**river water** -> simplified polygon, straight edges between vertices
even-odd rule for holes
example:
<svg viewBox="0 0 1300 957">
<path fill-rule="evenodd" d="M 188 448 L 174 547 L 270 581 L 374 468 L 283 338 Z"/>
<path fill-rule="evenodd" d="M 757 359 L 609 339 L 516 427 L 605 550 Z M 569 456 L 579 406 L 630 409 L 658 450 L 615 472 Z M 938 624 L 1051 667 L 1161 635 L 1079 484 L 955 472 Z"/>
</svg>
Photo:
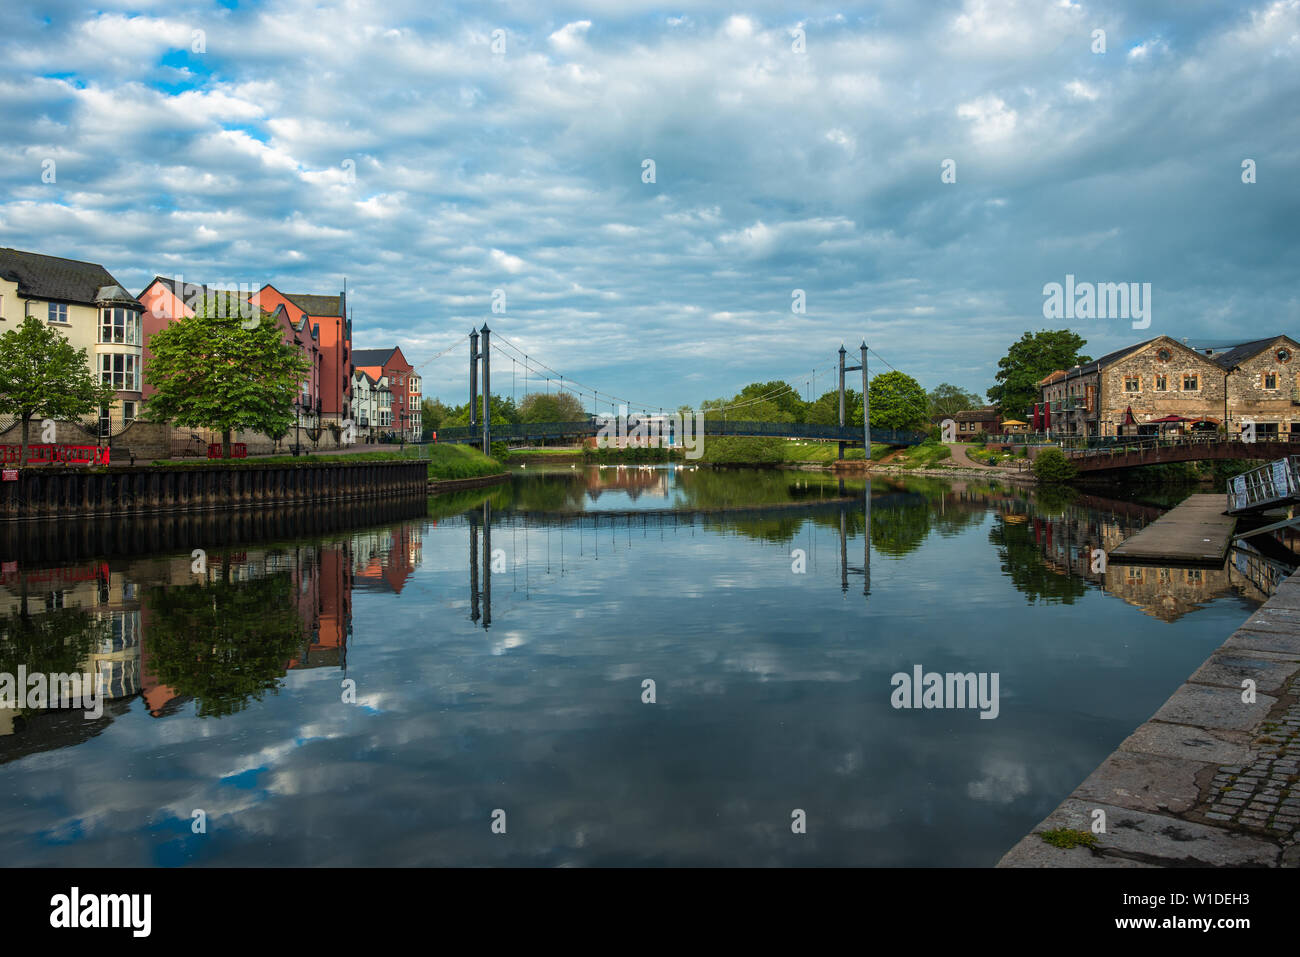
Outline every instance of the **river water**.
<svg viewBox="0 0 1300 957">
<path fill-rule="evenodd" d="M 7 534 L 0 566 L 0 673 L 103 672 L 112 696 L 91 719 L 80 709 L 0 708 L 0 861 L 13 865 L 991 865 L 1143 721 L 1266 597 L 1270 568 L 1240 553 L 1219 569 L 1095 567 L 1094 548 L 1108 549 L 1160 513 L 1158 509 L 1086 497 L 1065 500 L 985 483 L 876 479 L 867 534 L 864 484 L 811 472 L 578 467 L 518 472 L 508 486 L 327 517 L 280 516 L 275 529 L 250 532 L 227 520 L 153 528 L 131 549 L 120 526 L 94 535 L 65 529 Z M 997 676 L 996 707 L 894 707 L 894 675 L 933 672 Z"/>
</svg>

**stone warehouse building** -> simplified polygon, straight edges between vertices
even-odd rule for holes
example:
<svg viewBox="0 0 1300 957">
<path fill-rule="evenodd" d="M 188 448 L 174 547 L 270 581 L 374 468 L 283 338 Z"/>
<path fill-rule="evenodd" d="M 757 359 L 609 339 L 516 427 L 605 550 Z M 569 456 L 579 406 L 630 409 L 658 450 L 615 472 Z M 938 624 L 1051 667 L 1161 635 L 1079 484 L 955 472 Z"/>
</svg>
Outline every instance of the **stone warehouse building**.
<svg viewBox="0 0 1300 957">
<path fill-rule="evenodd" d="M 1286 436 L 1300 429 L 1300 366 L 1295 361 L 1300 344 L 1285 334 L 1224 347 L 1196 349 L 1165 335 L 1117 351 L 1072 369 L 1055 371 L 1038 383 L 1041 401 L 1031 410 L 1035 429 L 1066 435 L 1108 436 L 1153 434 L 1167 429 L 1240 432 L 1244 421 L 1255 422 L 1257 437 Z"/>
</svg>

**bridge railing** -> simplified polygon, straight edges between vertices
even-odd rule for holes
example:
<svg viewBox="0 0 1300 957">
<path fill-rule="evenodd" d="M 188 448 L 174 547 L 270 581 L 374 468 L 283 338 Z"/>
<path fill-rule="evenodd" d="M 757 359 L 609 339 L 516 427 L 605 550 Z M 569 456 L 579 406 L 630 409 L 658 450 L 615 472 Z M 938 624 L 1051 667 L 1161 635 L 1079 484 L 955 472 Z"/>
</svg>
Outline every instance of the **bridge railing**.
<svg viewBox="0 0 1300 957">
<path fill-rule="evenodd" d="M 1248 509 L 1285 501 L 1300 494 L 1300 456 L 1291 455 L 1258 467 L 1232 478 L 1228 485 L 1227 496 L 1227 506 L 1229 511 Z"/>
<path fill-rule="evenodd" d="M 1062 437 L 1058 442 L 1070 457 L 1113 456 L 1156 449 L 1195 446 L 1211 446 L 1229 443 L 1238 444 L 1243 440 L 1237 435 L 1224 436 L 1216 432 L 1195 433 L 1155 436 L 1114 436 Z M 1290 435 L 1257 435 L 1255 442 L 1248 444 L 1290 443 Z"/>
<path fill-rule="evenodd" d="M 861 443 L 862 427 L 735 420 L 706 419 L 704 433 L 711 436 L 804 438 Z M 492 440 L 509 441 L 595 435 L 602 424 L 587 421 L 556 423 L 492 424 Z M 926 440 L 926 433 L 906 430 L 873 429 L 870 434 L 873 442 L 894 445 L 914 445 Z M 436 431 L 439 442 L 467 442 L 477 440 L 481 435 L 481 426 L 442 427 Z M 677 437 L 666 432 L 665 437 Z"/>
</svg>

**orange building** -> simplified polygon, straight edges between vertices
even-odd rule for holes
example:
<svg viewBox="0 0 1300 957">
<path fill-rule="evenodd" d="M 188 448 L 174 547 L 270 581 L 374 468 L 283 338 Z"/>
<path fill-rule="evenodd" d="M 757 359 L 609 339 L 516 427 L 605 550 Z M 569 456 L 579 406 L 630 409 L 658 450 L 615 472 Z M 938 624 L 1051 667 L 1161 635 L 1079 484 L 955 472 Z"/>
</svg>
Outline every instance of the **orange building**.
<svg viewBox="0 0 1300 957">
<path fill-rule="evenodd" d="M 252 296 L 252 301 L 269 312 L 283 306 L 293 321 L 305 320 L 316 329 L 319 345 L 318 369 L 319 397 L 316 410 L 322 421 L 329 419 L 340 422 L 351 417 L 352 381 L 352 324 L 346 313 L 346 292 L 340 292 L 337 296 L 291 293 L 283 293 L 268 283 Z"/>
</svg>

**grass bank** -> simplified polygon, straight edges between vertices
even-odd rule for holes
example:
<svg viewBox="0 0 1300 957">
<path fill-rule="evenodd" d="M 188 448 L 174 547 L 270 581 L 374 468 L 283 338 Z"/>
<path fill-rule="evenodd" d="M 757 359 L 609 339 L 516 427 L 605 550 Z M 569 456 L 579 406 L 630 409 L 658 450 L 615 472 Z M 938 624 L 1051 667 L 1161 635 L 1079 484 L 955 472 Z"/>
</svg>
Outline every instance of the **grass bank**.
<svg viewBox="0 0 1300 957">
<path fill-rule="evenodd" d="M 161 468 L 192 468 L 196 467 L 245 468 L 267 465 L 319 465 L 341 467 L 357 462 L 414 460 L 423 459 L 428 463 L 428 478 L 435 480 L 474 478 L 502 473 L 503 465 L 471 446 L 454 444 L 432 444 L 419 446 L 409 446 L 402 450 L 348 454 L 260 456 L 246 459 L 214 460 L 201 459 L 185 460 L 157 460 L 152 465 Z"/>
</svg>

